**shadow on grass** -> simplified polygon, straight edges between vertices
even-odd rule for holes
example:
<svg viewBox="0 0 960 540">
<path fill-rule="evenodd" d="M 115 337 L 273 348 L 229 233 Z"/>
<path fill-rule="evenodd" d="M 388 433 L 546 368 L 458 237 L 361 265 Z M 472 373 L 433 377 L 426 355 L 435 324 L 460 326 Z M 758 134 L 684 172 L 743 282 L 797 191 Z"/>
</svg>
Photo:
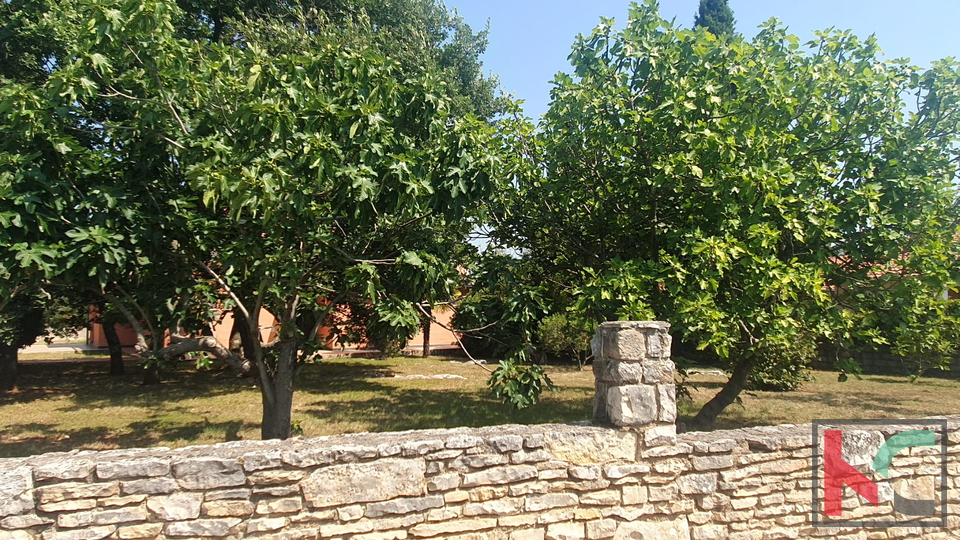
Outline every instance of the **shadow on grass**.
<svg viewBox="0 0 960 540">
<path fill-rule="evenodd" d="M 136 360 L 126 360 L 124 376 L 109 376 L 109 366 L 103 363 L 82 362 L 72 363 L 67 362 L 21 363 L 18 370 L 18 389 L 15 393 L 0 394 L 0 406 L 13 403 L 29 403 L 34 401 L 69 397 L 73 404 L 60 409 L 64 411 L 74 411 L 94 407 L 117 406 L 131 406 L 150 407 L 165 403 L 173 403 L 200 395 L 211 396 L 235 393 L 247 389 L 255 383 L 251 380 L 239 377 L 236 373 L 218 368 L 207 371 L 196 371 L 188 362 L 183 362 L 164 376 L 163 384 L 142 386 L 143 371 Z"/>
<path fill-rule="evenodd" d="M 91 427 L 72 429 L 65 429 L 56 423 L 42 424 L 36 423 L 14 424 L 5 427 L 0 448 L 0 458 L 11 457 L 19 457 L 48 452 L 67 451 L 80 447 L 115 448 L 150 447 L 173 441 L 194 441 L 203 434 L 211 435 L 217 440 L 226 442 L 240 439 L 239 431 L 258 427 L 238 421 L 210 422 L 206 420 L 183 423 L 168 424 L 149 419 L 128 424 L 121 431 L 103 427 Z M 27 435 L 40 431 L 44 435 Z"/>
<path fill-rule="evenodd" d="M 592 418 L 593 386 L 566 388 L 564 400 L 548 390 L 543 393 L 539 404 L 519 410 L 496 399 L 486 387 L 478 388 L 474 385 L 464 388 L 462 380 L 404 381 L 404 383 L 420 383 L 413 388 L 400 388 L 388 378 L 379 378 L 390 372 L 388 368 L 370 370 L 366 365 L 358 373 L 357 366 L 327 365 L 308 374 L 297 385 L 307 406 L 299 412 L 322 422 L 361 422 L 363 430 L 387 431 L 467 426 L 472 427 L 511 423 L 528 424 L 578 421 Z M 429 388 L 442 384 L 445 388 Z"/>
</svg>

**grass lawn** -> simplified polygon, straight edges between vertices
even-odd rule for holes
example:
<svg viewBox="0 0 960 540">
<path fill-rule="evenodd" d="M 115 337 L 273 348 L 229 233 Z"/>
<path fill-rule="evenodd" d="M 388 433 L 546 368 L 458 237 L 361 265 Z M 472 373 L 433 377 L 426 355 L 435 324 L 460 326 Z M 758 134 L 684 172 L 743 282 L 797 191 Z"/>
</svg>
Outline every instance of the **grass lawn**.
<svg viewBox="0 0 960 540">
<path fill-rule="evenodd" d="M 223 370 L 195 372 L 185 364 L 160 386 L 140 387 L 140 375 L 134 362 L 128 363 L 128 376 L 114 379 L 106 375 L 107 362 L 52 363 L 26 358 L 21 362 L 20 392 L 0 397 L 0 458 L 74 449 L 101 449 L 160 445 L 174 447 L 259 437 L 260 395 L 252 381 Z M 341 433 L 517 423 L 563 422 L 590 419 L 593 393 L 593 372 L 555 366 L 547 369 L 560 390 L 545 394 L 539 405 L 517 412 L 493 399 L 485 384 L 488 373 L 479 367 L 443 359 L 395 358 L 387 360 L 363 359 L 333 359 L 305 367 L 297 383 L 293 416 L 309 437 Z M 838 384 L 835 373 L 815 372 L 817 380 L 792 393 L 759 392 L 743 396 L 743 407 L 732 405 L 720 419 L 718 428 L 785 423 L 804 423 L 816 418 L 876 418 L 919 417 L 960 412 L 960 382 L 928 378 L 912 385 L 902 378 L 871 376 Z M 681 414 L 689 416 L 718 390 L 725 378 L 699 374 L 694 377 L 693 403 L 681 403 Z M 407 375 L 461 375 L 457 378 L 400 378 Z"/>
</svg>

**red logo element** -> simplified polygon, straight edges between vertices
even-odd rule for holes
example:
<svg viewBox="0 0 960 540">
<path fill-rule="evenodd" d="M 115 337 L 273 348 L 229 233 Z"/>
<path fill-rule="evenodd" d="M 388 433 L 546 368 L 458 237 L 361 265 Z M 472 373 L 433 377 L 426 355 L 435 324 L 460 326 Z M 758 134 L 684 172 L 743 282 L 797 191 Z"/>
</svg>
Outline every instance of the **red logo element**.
<svg viewBox="0 0 960 540">
<path fill-rule="evenodd" d="M 824 490 L 824 516 L 838 516 L 842 514 L 842 503 L 843 485 L 846 484 L 862 497 L 875 506 L 879 506 L 878 485 L 857 470 L 842 458 L 842 430 L 824 430 L 824 477 L 825 481 Z"/>
</svg>

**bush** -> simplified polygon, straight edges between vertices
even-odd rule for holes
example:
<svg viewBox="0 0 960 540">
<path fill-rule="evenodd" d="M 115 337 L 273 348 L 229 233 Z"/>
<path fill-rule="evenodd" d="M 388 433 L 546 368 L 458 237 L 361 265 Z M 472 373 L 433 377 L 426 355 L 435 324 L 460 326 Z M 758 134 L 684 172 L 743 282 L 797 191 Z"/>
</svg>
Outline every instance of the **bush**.
<svg viewBox="0 0 960 540">
<path fill-rule="evenodd" d="M 766 346 L 760 350 L 756 364 L 747 387 L 748 390 L 758 390 L 783 392 L 797 390 L 804 382 L 812 380 L 811 365 L 818 357 L 817 342 L 810 336 L 802 336 L 792 342 Z"/>
<path fill-rule="evenodd" d="M 590 341 L 596 330 L 596 323 L 573 316 L 569 317 L 561 312 L 544 318 L 540 322 L 537 328 L 536 336 L 541 350 L 549 354 L 576 360 L 577 364 L 582 368 L 589 355 Z"/>
</svg>

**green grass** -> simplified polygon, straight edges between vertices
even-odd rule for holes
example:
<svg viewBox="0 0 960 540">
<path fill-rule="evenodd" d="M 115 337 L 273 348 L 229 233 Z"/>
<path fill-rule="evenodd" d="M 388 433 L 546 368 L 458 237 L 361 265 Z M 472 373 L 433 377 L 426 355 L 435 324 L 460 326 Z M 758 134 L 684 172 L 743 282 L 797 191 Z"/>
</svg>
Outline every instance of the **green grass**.
<svg viewBox="0 0 960 540">
<path fill-rule="evenodd" d="M 52 451 L 152 446 L 177 447 L 259 437 L 260 396 L 251 379 L 240 378 L 225 369 L 197 372 L 185 364 L 158 386 L 140 386 L 140 373 L 133 361 L 127 363 L 129 375 L 117 379 L 107 376 L 108 362 L 53 363 L 22 361 L 19 393 L 0 396 L 0 457 L 22 456 Z M 522 423 L 564 422 L 590 419 L 594 389 L 592 372 L 571 367 L 548 367 L 548 372 L 560 390 L 544 394 L 541 404 L 522 411 L 513 410 L 494 399 L 485 385 L 488 373 L 479 367 L 443 359 L 395 358 L 387 360 L 365 359 L 331 359 L 305 368 L 297 381 L 293 417 L 309 436 L 356 432 Z M 760 392 L 743 396 L 743 406 L 733 405 L 721 417 L 717 427 L 728 428 L 767 424 L 810 422 L 814 418 L 874 418 L 919 417 L 953 413 L 960 410 L 960 382 L 927 378 L 914 385 L 895 377 L 867 377 L 838 384 L 835 373 L 816 372 L 817 381 L 806 384 L 799 392 L 783 393 Z M 724 378 L 699 375 L 694 378 L 693 403 L 681 403 L 681 414 L 688 416 L 715 393 Z M 398 379 L 393 375 L 455 374 L 467 379 Z"/>
</svg>

